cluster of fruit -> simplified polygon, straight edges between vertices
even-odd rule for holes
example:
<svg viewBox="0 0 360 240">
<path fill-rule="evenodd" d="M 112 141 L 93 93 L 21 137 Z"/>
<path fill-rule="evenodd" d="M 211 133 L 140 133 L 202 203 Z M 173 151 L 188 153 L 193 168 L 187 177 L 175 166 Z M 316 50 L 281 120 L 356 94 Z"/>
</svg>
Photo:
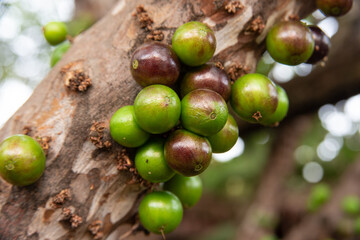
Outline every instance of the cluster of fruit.
<svg viewBox="0 0 360 240">
<path fill-rule="evenodd" d="M 51 56 L 50 63 L 51 67 L 52 67 L 60 60 L 64 53 L 66 53 L 68 49 L 69 49 L 71 45 L 69 41 L 64 41 L 67 39 L 68 33 L 67 26 L 62 22 L 48 22 L 43 28 L 43 33 L 45 38 L 49 44 L 54 46 L 59 45 L 54 50 Z"/>
<path fill-rule="evenodd" d="M 266 44 L 268 52 L 275 61 L 288 65 L 297 65 L 305 62 L 310 64 L 314 64 L 325 59 L 328 54 L 330 46 L 330 39 L 318 26 L 308 26 L 298 21 L 285 21 L 274 25 L 268 34 L 266 40 Z M 346 14 L 351 9 L 353 0 L 316 0 L 317 7 L 327 16 L 333 16 L 337 17 Z"/>
<path fill-rule="evenodd" d="M 230 150 L 235 144 L 238 138 L 238 128 L 235 119 L 229 114 L 226 101 L 230 101 L 233 108 L 240 117 L 247 121 L 267 125 L 274 125 L 285 117 L 288 107 L 288 100 L 285 91 L 265 76 L 260 74 L 248 74 L 242 77 L 232 86 L 225 71 L 207 62 L 214 54 L 216 46 L 216 40 L 213 31 L 205 24 L 198 22 L 188 22 L 178 28 L 174 34 L 171 47 L 165 44 L 153 42 L 145 43 L 135 50 L 131 59 L 130 68 L 134 80 L 144 88 L 137 95 L 133 105 L 123 107 L 116 111 L 110 121 L 110 133 L 114 140 L 125 147 L 138 147 L 135 159 L 135 166 L 138 172 L 144 179 L 154 183 L 165 182 L 165 189 L 170 191 L 174 188 L 186 188 L 184 183 L 178 179 L 189 180 L 195 178 L 201 181 L 196 175 L 200 174 L 209 166 L 213 153 L 221 153 Z M 157 233 L 166 233 L 172 231 L 180 222 L 182 214 L 177 204 L 173 205 L 177 201 L 175 196 L 166 192 L 153 192 L 146 196 L 140 205 L 139 212 L 141 222 L 148 230 Z M 158 222 L 153 218 L 150 222 L 146 216 L 160 214 L 167 216 L 179 214 L 176 224 L 172 224 L 175 219 L 163 217 Z M 157 135 L 170 132 L 165 140 Z M 171 188 L 166 188 L 171 181 L 176 181 Z M 176 89 L 179 85 L 179 96 L 172 88 Z M 184 73 L 180 74 L 182 62 Z M 181 77 L 181 82 L 177 85 L 177 79 Z M 166 197 L 168 204 L 164 203 Z M 187 204 L 182 201 L 183 206 Z"/>
<path fill-rule="evenodd" d="M 238 136 L 238 129 L 235 119 L 229 114 L 226 102 L 230 99 L 231 91 L 231 83 L 225 71 L 210 63 L 206 63 L 214 54 L 216 46 L 216 41 L 213 31 L 207 26 L 199 22 L 188 22 L 178 28 L 174 34 L 171 47 L 166 44 L 154 42 L 145 43 L 136 49 L 131 59 L 130 70 L 135 81 L 144 87 L 137 95 L 133 105 L 120 108 L 112 117 L 110 121 L 110 133 L 114 140 L 125 147 L 138 147 L 135 158 L 135 166 L 140 176 L 146 180 L 154 183 L 165 182 L 163 191 L 153 192 L 144 197 L 139 206 L 139 213 L 140 219 L 145 228 L 152 232 L 159 233 L 167 233 L 173 231 L 181 221 L 184 207 L 191 207 L 200 199 L 202 188 L 201 180 L 197 175 L 203 172 L 209 165 L 212 157 L 212 152 L 226 152 L 236 143 Z M 181 61 L 188 70 L 182 74 L 179 94 L 182 100 L 172 88 L 176 89 L 177 81 L 181 74 Z M 161 136 L 165 133 L 169 133 L 166 139 Z"/>
</svg>

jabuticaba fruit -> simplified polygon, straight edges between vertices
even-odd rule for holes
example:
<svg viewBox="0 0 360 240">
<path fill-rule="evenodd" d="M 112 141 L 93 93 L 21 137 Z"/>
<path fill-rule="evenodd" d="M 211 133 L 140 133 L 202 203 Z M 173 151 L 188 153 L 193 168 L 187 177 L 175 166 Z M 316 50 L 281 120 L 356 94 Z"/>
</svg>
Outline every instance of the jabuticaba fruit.
<svg viewBox="0 0 360 240">
<path fill-rule="evenodd" d="M 251 73 L 245 75 L 241 77 L 233 84 L 232 88 L 232 92 L 230 102 L 233 109 L 237 114 L 240 117 L 244 120 L 253 123 L 261 123 L 262 118 L 266 118 L 275 112 L 278 105 L 278 94 L 276 86 L 269 78 L 261 74 L 257 73 Z"/>
<path fill-rule="evenodd" d="M 216 39 L 214 33 L 206 24 L 195 21 L 191 21 L 193 22 L 188 22 L 179 27 L 175 32 L 172 39 L 172 46 L 177 55 L 183 63 L 189 66 L 199 66 L 205 63 L 212 58 L 216 48 Z"/>
<path fill-rule="evenodd" d="M 166 141 L 164 149 L 165 158 L 169 166 L 176 172 L 184 176 L 194 176 L 199 174 L 203 172 L 209 165 L 211 161 L 212 155 L 212 151 L 211 146 L 208 140 L 204 137 L 199 136 L 191 132 L 181 129 L 177 130 L 170 135 Z"/>
<path fill-rule="evenodd" d="M 203 65 L 189 70 L 184 76 L 181 82 L 180 90 L 181 94 L 181 97 L 183 97 L 192 91 L 198 89 L 207 89 L 212 90 L 216 92 L 222 96 L 225 101 L 229 100 L 231 92 L 231 83 L 229 78 L 225 71 L 217 67 L 212 63 L 208 63 Z"/>
<path fill-rule="evenodd" d="M 301 63 L 305 62 L 309 59 L 312 54 L 314 50 L 315 43 L 311 33 L 308 27 L 304 24 L 298 21 L 283 21 L 273 26 L 269 32 L 266 39 L 266 43 L 267 49 L 272 58 L 276 61 L 283 64 L 290 65 L 297 65 Z"/>
<path fill-rule="evenodd" d="M 19 134 L 9 137 L 0 143 L 0 176 L 6 181 L 14 185 L 20 186 L 24 186 L 29 185 L 37 181 L 42 175 L 44 171 L 45 167 L 46 157 L 44 152 L 42 148 L 38 142 L 32 138 L 26 135 Z"/>
<path fill-rule="evenodd" d="M 148 42 L 150 43 L 145 43 L 135 50 L 132 56 L 131 61 L 130 67 L 131 73 L 135 81 L 140 85 L 144 87 L 155 84 L 160 84 L 172 87 L 176 82 L 179 76 L 180 70 L 180 63 L 175 53 L 170 46 L 163 43 L 155 42 Z"/>
</svg>

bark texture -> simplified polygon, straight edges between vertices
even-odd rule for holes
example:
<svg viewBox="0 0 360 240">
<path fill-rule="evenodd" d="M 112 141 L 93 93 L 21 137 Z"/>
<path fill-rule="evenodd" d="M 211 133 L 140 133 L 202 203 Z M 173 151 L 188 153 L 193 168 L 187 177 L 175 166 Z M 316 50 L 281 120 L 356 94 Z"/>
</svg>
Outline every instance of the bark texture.
<svg viewBox="0 0 360 240">
<path fill-rule="evenodd" d="M 217 48 L 214 59 L 222 62 L 227 69 L 236 64 L 246 67 L 247 71 L 253 71 L 264 49 L 263 41 L 269 28 L 276 22 L 291 15 L 298 14 L 302 17 L 315 9 L 313 1 L 287 0 L 241 1 L 245 8 L 230 14 L 225 8 L 229 1 L 216 0 L 172 1 L 147 1 L 120 0 L 107 15 L 90 29 L 76 38 L 73 46 L 36 89 L 30 98 L 3 127 L 0 132 L 0 139 L 18 133 L 22 133 L 25 126 L 30 127 L 32 136 L 51 137 L 45 173 L 39 181 L 28 187 L 11 186 L 0 179 L 0 239 L 92 239 L 97 235 L 88 231 L 89 224 L 93 224 L 94 230 L 98 224 L 104 239 L 117 239 L 120 234 L 130 229 L 128 223 L 132 221 L 138 199 L 146 189 L 139 184 L 127 184 L 132 177 L 132 173 L 124 171 L 118 172 L 117 165 L 121 147 L 113 141 L 110 149 L 96 147 L 89 139 L 90 129 L 94 121 L 103 122 L 107 125 L 113 113 L 120 107 L 131 104 L 140 88 L 131 77 L 129 69 L 129 62 L 132 52 L 143 43 L 150 32 L 140 28 L 140 24 L 132 14 L 138 4 L 142 3 L 153 21 L 152 28 L 163 32 L 165 42 L 170 43 L 172 35 L 176 28 L 187 21 L 196 20 L 205 22 L 214 29 L 217 40 Z M 74 69 L 89 76 L 93 84 L 86 92 L 74 92 L 64 86 L 64 78 L 72 77 L 77 73 Z M 70 189 L 71 199 L 66 199 L 57 209 L 52 198 L 64 189 Z M 82 217 L 82 222 L 77 228 L 70 225 L 80 220 L 74 216 Z M 264 29 L 258 32 L 257 28 L 259 21 L 265 24 Z M 73 213 L 73 217 L 67 218 L 68 209 Z M 109 133 L 105 130 L 104 134 L 108 137 Z"/>
</svg>

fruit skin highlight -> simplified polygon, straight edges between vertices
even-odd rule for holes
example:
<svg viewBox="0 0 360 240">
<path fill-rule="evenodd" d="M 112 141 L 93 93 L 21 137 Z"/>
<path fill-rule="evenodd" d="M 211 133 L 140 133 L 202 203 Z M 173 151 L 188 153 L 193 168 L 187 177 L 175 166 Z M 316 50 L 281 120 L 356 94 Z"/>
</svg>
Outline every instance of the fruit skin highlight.
<svg viewBox="0 0 360 240">
<path fill-rule="evenodd" d="M 202 182 L 200 177 L 199 176 L 187 177 L 177 174 L 175 176 L 168 181 L 164 183 L 164 189 L 173 193 L 179 198 L 185 208 L 189 208 L 193 206 L 200 200 L 202 193 Z"/>
<path fill-rule="evenodd" d="M 153 134 L 160 134 L 168 131 L 172 128 L 177 124 L 180 117 L 181 111 L 181 102 L 178 96 L 175 91 L 168 87 L 163 85 L 150 85 L 139 92 L 134 102 L 134 108 L 135 118 L 140 127 L 146 131 Z"/>
<path fill-rule="evenodd" d="M 317 6 L 325 15 L 330 16 L 338 17 L 344 15 L 348 12 L 349 12 L 352 7 L 353 1 L 354 0 L 316 0 L 316 4 Z"/>
<path fill-rule="evenodd" d="M 183 210 L 182 205 L 178 197 L 171 193 L 167 191 L 151 192 L 143 198 L 139 206 L 139 214 L 140 220 L 142 224 L 145 228 L 151 232 L 158 234 L 162 233 L 169 233 L 176 229 L 176 228 L 180 223 L 182 219 L 183 215 Z"/>
<path fill-rule="evenodd" d="M 172 45 L 175 52 L 181 61 L 185 64 L 189 66 L 198 66 L 203 64 L 210 60 L 214 53 L 216 48 L 216 39 L 213 31 L 205 24 L 195 21 L 191 21 L 193 22 L 188 22 L 179 27 L 175 32 L 172 39 Z"/>
<path fill-rule="evenodd" d="M 297 65 L 307 61 L 313 53 L 315 44 L 310 31 L 304 24 L 298 21 L 284 21 L 274 25 L 269 32 L 266 39 L 266 43 L 267 49 L 272 58 L 276 61 L 283 64 L 290 65 Z"/>
<path fill-rule="evenodd" d="M 9 137 L 0 143 L 0 176 L 6 181 L 14 185 L 20 186 L 24 186 L 29 185 L 37 181 L 42 175 L 44 171 L 45 167 L 46 157 L 43 150 L 38 142 L 32 138 L 26 135 L 19 134 Z"/>
<path fill-rule="evenodd" d="M 146 132 L 136 123 L 134 115 L 134 107 L 131 105 L 125 106 L 116 111 L 113 115 L 110 121 L 110 133 L 113 139 L 118 143 L 126 147 L 138 147 L 145 143 L 149 138 L 150 134 Z"/>
<path fill-rule="evenodd" d="M 135 160 L 135 166 L 138 172 L 142 178 L 153 183 L 166 182 L 175 175 L 175 172 L 168 166 L 164 156 L 164 140 L 159 138 L 152 138 L 144 145 L 139 148 L 136 153 Z"/>
<path fill-rule="evenodd" d="M 48 22 L 43 28 L 43 33 L 45 38 L 50 45 L 56 45 L 66 40 L 68 29 L 67 31 L 67 26 L 62 22 Z"/>
<path fill-rule="evenodd" d="M 171 134 L 166 141 L 164 149 L 165 158 L 169 166 L 176 172 L 182 175 L 187 176 L 194 176 L 199 174 L 203 172 L 209 165 L 212 157 L 212 153 L 211 146 L 208 140 L 204 137 L 199 136 L 195 134 L 185 130 L 177 130 Z"/>
<path fill-rule="evenodd" d="M 224 126 L 227 120 L 228 114 L 228 109 L 226 103 L 222 97 L 217 93 L 211 90 L 205 89 L 198 89 L 191 92 L 184 97 L 181 102 L 181 122 L 184 128 L 190 131 L 203 136 L 210 136 L 215 134 L 221 130 Z"/>
<path fill-rule="evenodd" d="M 223 153 L 231 149 L 236 143 L 239 136 L 238 133 L 238 127 L 235 119 L 229 114 L 228 117 L 227 121 L 225 125 L 219 132 L 214 135 L 208 137 L 208 139 L 211 145 L 213 154 L 214 153 Z"/>
<path fill-rule="evenodd" d="M 253 123 L 261 123 L 262 118 L 266 118 L 275 112 L 278 104 L 278 95 L 277 91 L 276 86 L 269 78 L 261 74 L 255 73 L 251 73 L 245 75 L 241 77 L 233 84 L 232 88 L 232 92 L 230 102 L 233 109 L 243 120 Z"/>
<path fill-rule="evenodd" d="M 165 44 L 157 42 L 148 42 L 150 43 L 145 43 L 135 50 L 131 59 L 131 63 L 130 67 L 131 73 L 135 81 L 140 85 L 144 87 L 155 84 L 162 84 L 168 86 L 173 86 L 176 82 L 179 76 L 180 70 L 180 61 L 171 47 Z"/>
<path fill-rule="evenodd" d="M 218 68 L 212 63 L 208 63 L 190 70 L 186 73 L 181 82 L 180 90 L 181 94 L 181 97 L 183 97 L 192 91 L 198 89 L 207 89 L 212 90 L 216 92 L 222 96 L 225 101 L 229 100 L 231 92 L 231 85 L 230 80 L 228 76 L 225 71 Z"/>
</svg>

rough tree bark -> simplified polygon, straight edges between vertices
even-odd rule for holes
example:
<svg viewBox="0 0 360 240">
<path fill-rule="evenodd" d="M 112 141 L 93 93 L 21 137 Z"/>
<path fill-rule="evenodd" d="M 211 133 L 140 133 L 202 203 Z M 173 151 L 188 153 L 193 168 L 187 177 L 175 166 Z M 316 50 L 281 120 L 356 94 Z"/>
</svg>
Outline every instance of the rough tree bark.
<svg viewBox="0 0 360 240">
<path fill-rule="evenodd" d="M 190 20 L 200 20 L 210 25 L 215 31 L 218 43 L 214 59 L 221 61 L 228 70 L 235 64 L 244 66 L 246 71 L 253 71 L 264 49 L 263 41 L 269 28 L 277 21 L 298 13 L 301 18 L 315 9 L 313 1 L 286 0 L 242 1 L 244 9 L 238 9 L 235 14 L 227 12 L 224 7 L 230 1 L 198 1 L 148 1 L 121 0 L 105 17 L 89 30 L 77 38 L 69 51 L 35 90 L 33 95 L 23 106 L 5 125 L 0 132 L 0 139 L 13 134 L 22 132 L 25 126 L 30 126 L 33 135 L 51 137 L 46 170 L 42 178 L 36 183 L 27 187 L 14 187 L 0 180 L 0 239 L 90 239 L 94 237 L 88 230 L 88 226 L 96 220 L 101 220 L 101 231 L 104 238 L 113 239 L 117 237 L 112 232 L 132 220 L 138 199 L 146 189 L 139 184 L 128 184 L 132 173 L 128 172 L 117 172 L 117 157 L 121 151 L 121 147 L 113 142 L 111 149 L 99 149 L 89 141 L 89 130 L 94 120 L 107 124 L 112 114 L 122 106 L 132 104 L 134 97 L 140 89 L 131 78 L 129 69 L 129 59 L 134 49 L 142 43 L 150 32 L 140 28 L 139 22 L 131 15 L 139 3 L 143 3 L 149 15 L 154 21 L 153 28 L 164 32 L 166 42 L 170 42 L 172 34 L 179 25 Z M 82 93 L 71 91 L 64 86 L 64 76 L 69 77 L 66 73 L 62 75 L 61 70 L 67 63 L 90 76 L 93 84 L 87 91 Z M 64 207 L 70 208 L 75 214 L 81 217 L 83 222 L 76 228 L 72 229 L 62 213 Z M 70 189 L 72 200 L 66 199 L 63 205 L 58 208 L 52 207 L 53 197 L 63 189 Z M 266 28 L 258 32 L 257 27 L 261 27 L 261 19 Z M 71 69 L 63 70 L 69 74 L 74 74 Z M 237 68 L 237 72 L 244 72 L 244 68 Z"/>
</svg>

